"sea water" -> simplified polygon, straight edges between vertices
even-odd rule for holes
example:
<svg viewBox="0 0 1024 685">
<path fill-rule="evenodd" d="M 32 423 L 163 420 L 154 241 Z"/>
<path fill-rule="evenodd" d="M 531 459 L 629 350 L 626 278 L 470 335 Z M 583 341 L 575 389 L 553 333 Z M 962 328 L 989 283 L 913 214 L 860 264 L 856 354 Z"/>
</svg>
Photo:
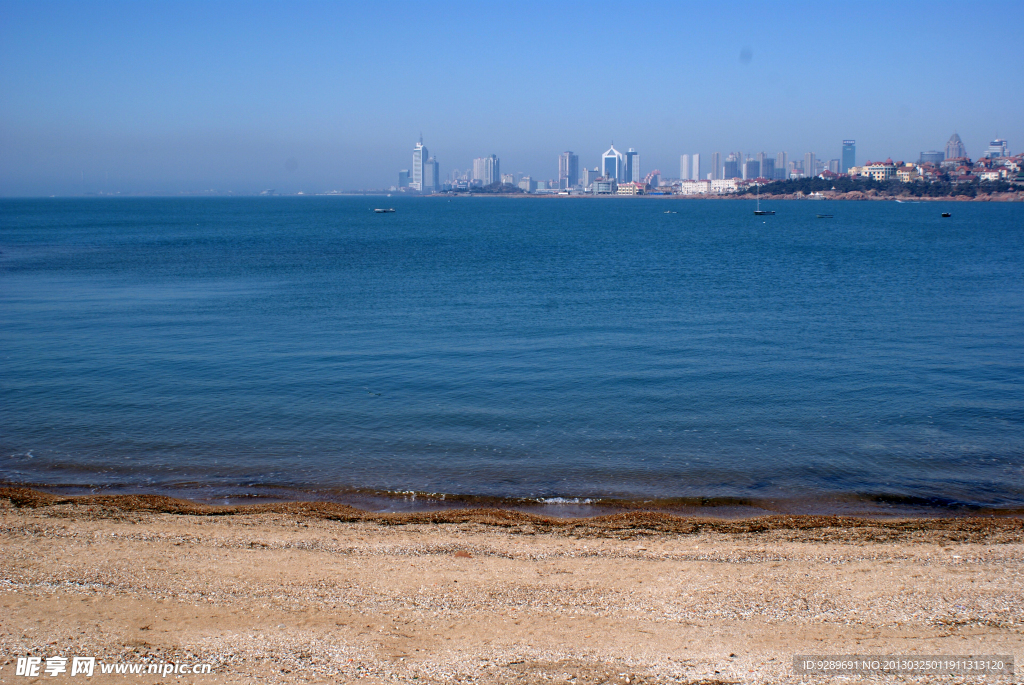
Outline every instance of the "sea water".
<svg viewBox="0 0 1024 685">
<path fill-rule="evenodd" d="M 210 499 L 262 494 L 283 497 L 344 497 L 346 493 L 407 493 L 563 502 L 618 500 L 658 503 L 731 502 L 779 510 L 825 511 L 840 502 L 983 511 L 1024 508 L 1024 208 L 1018 204 L 761 201 L 777 215 L 757 217 L 749 201 L 539 198 L 244 198 L 3 200 L 0 210 L 0 480 L 99 491 L 183 493 Z"/>
</svg>

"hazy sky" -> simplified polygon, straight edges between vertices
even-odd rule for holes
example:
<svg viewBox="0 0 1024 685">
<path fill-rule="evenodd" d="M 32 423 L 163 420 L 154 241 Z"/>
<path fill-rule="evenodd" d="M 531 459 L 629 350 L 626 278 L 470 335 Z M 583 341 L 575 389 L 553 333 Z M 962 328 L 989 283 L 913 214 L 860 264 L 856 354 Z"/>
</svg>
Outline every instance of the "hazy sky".
<svg viewBox="0 0 1024 685">
<path fill-rule="evenodd" d="M 1013 153 L 1024 149 L 1024 2 L 697 3 L 509 2 L 468 3 L 42 2 L 0 2 L 0 195 L 80 194 L 87 192 L 302 191 L 386 187 L 411 163 L 411 149 L 420 133 L 444 174 L 471 166 L 472 158 L 495 153 L 503 171 L 557 177 L 557 155 L 568 148 L 580 155 L 580 164 L 594 167 L 609 144 L 640 151 L 642 168 L 677 176 L 681 153 L 787 151 L 793 158 L 811 150 L 824 159 L 839 158 L 841 139 L 856 138 L 858 159 L 916 159 L 922 150 L 941 149 L 952 132 L 959 132 L 971 156 L 978 157 L 992 137 L 1006 138 Z"/>
</svg>

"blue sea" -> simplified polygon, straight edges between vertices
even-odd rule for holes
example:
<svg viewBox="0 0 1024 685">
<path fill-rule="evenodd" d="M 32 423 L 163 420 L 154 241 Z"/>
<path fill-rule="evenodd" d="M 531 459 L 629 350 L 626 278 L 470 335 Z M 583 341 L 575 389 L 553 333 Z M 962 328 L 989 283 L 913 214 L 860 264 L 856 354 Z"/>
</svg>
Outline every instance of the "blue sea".
<svg viewBox="0 0 1024 685">
<path fill-rule="evenodd" d="M 1024 510 L 1024 205 L 1005 203 L 913 203 L 761 200 L 776 216 L 754 217 L 752 201 L 539 198 L 260 197 L 0 200 L 0 481 L 74 492 L 147 492 L 226 502 L 254 498 L 339 500 L 382 509 L 500 503 L 566 512 L 637 505 L 676 511 L 855 513 L 991 513 Z"/>
</svg>

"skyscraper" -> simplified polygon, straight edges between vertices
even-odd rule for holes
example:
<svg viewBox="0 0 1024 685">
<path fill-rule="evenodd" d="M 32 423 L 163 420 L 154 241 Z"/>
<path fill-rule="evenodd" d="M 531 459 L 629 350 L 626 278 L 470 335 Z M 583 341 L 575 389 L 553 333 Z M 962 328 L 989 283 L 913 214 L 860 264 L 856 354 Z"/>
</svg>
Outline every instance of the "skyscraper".
<svg viewBox="0 0 1024 685">
<path fill-rule="evenodd" d="M 745 180 L 750 180 L 758 178 L 760 175 L 760 164 L 755 158 L 748 158 L 743 165 L 743 173 L 742 178 Z"/>
<path fill-rule="evenodd" d="M 409 187 L 410 179 L 410 174 L 409 170 L 404 169 L 399 171 L 399 175 L 398 188 L 405 188 Z"/>
<path fill-rule="evenodd" d="M 856 155 L 855 140 L 842 140 L 842 148 L 840 172 L 844 174 L 848 173 L 849 169 L 856 166 Z"/>
<path fill-rule="evenodd" d="M 411 180 L 408 187 L 418 191 L 423 191 L 423 167 L 428 157 L 428 153 L 421 139 L 414 147 L 412 173 Z"/>
<path fill-rule="evenodd" d="M 1009 155 L 1007 142 L 1002 139 L 997 139 L 990 142 L 988 149 L 987 148 L 986 156 L 990 158 L 1001 157 L 1008 157 Z"/>
<path fill-rule="evenodd" d="M 718 180 L 722 179 L 722 171 L 721 152 L 714 152 L 712 155 L 712 180 Z"/>
<path fill-rule="evenodd" d="M 639 155 L 634 148 L 630 148 L 625 155 L 625 161 L 624 176 L 625 182 L 638 182 L 641 180 L 639 159 Z"/>
<path fill-rule="evenodd" d="M 435 157 L 431 156 L 424 162 L 423 169 L 423 183 L 421 191 L 427 193 L 437 192 L 440 189 L 439 166 Z"/>
<path fill-rule="evenodd" d="M 691 180 L 701 180 L 700 169 L 700 153 L 696 153 L 692 155 L 692 169 Z"/>
<path fill-rule="evenodd" d="M 579 182 L 579 177 L 578 156 L 571 151 L 567 151 L 559 155 L 558 166 L 559 172 L 559 188 L 564 190 L 576 186 Z"/>
<path fill-rule="evenodd" d="M 954 133 L 950 138 L 946 145 L 945 152 L 946 159 L 966 158 L 967 154 L 964 146 L 958 134 Z"/>
<path fill-rule="evenodd" d="M 815 153 L 809 152 L 804 155 L 803 175 L 806 177 L 812 177 L 816 176 L 816 171 L 817 165 Z"/>
<path fill-rule="evenodd" d="M 788 154 L 784 152 L 781 152 L 776 155 L 775 167 L 776 173 L 776 178 L 785 180 L 788 176 Z"/>
<path fill-rule="evenodd" d="M 742 174 L 742 170 L 739 168 L 741 163 L 736 153 L 730 153 L 725 161 L 723 171 L 723 179 L 729 179 L 740 178 Z"/>
<path fill-rule="evenodd" d="M 481 185 L 487 186 L 500 181 L 500 163 L 498 158 L 493 154 L 487 157 L 473 159 L 473 180 L 479 181 Z"/>
<path fill-rule="evenodd" d="M 770 159 L 766 152 L 762 152 L 755 155 L 758 162 L 759 177 L 767 179 L 771 179 L 774 174 L 774 159 Z M 768 166 L 769 161 L 771 164 L 771 173 L 769 173 Z"/>
<path fill-rule="evenodd" d="M 692 170 L 690 157 L 687 153 L 680 156 L 680 180 L 691 180 L 691 174 Z"/>
<path fill-rule="evenodd" d="M 625 159 L 624 155 L 616 150 L 613 145 L 602 155 L 601 172 L 602 176 L 615 179 L 619 182 L 626 182 L 624 171 L 624 165 Z"/>
</svg>

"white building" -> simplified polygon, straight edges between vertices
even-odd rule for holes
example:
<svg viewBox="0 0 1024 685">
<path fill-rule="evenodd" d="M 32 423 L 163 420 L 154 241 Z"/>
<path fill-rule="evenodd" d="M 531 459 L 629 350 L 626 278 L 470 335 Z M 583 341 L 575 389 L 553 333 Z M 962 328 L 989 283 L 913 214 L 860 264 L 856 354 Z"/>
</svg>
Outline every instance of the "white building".
<svg viewBox="0 0 1024 685">
<path fill-rule="evenodd" d="M 1001 139 L 998 139 L 991 141 L 985 155 L 990 158 L 1003 157 L 1010 157 L 1006 140 Z"/>
<path fill-rule="evenodd" d="M 625 178 L 625 156 L 614 148 L 614 144 L 602 155 L 601 164 L 601 175 L 606 178 L 613 178 L 618 182 L 625 182 L 629 180 Z"/>
<path fill-rule="evenodd" d="M 473 180 L 479 181 L 481 185 L 487 186 L 500 181 L 500 166 L 499 159 L 493 154 L 487 157 L 474 159 L 473 164 Z"/>
<path fill-rule="evenodd" d="M 428 153 L 421 139 L 414 147 L 413 158 L 413 163 L 411 173 L 411 179 L 409 183 L 410 188 L 421 192 L 423 188 L 423 175 L 425 162 L 428 158 Z"/>
<path fill-rule="evenodd" d="M 680 179 L 684 181 L 692 180 L 692 175 L 691 177 L 692 170 L 690 158 L 690 154 L 683 154 L 680 158 Z"/>
<path fill-rule="evenodd" d="M 680 185 L 680 189 L 679 193 L 682 195 L 687 195 L 710 194 L 713 181 L 707 180 L 683 180 Z"/>
<path fill-rule="evenodd" d="M 721 179 L 717 180 L 712 180 L 710 184 L 710 192 L 714 194 L 723 194 L 737 192 L 739 188 L 738 183 L 736 179 Z"/>
</svg>

